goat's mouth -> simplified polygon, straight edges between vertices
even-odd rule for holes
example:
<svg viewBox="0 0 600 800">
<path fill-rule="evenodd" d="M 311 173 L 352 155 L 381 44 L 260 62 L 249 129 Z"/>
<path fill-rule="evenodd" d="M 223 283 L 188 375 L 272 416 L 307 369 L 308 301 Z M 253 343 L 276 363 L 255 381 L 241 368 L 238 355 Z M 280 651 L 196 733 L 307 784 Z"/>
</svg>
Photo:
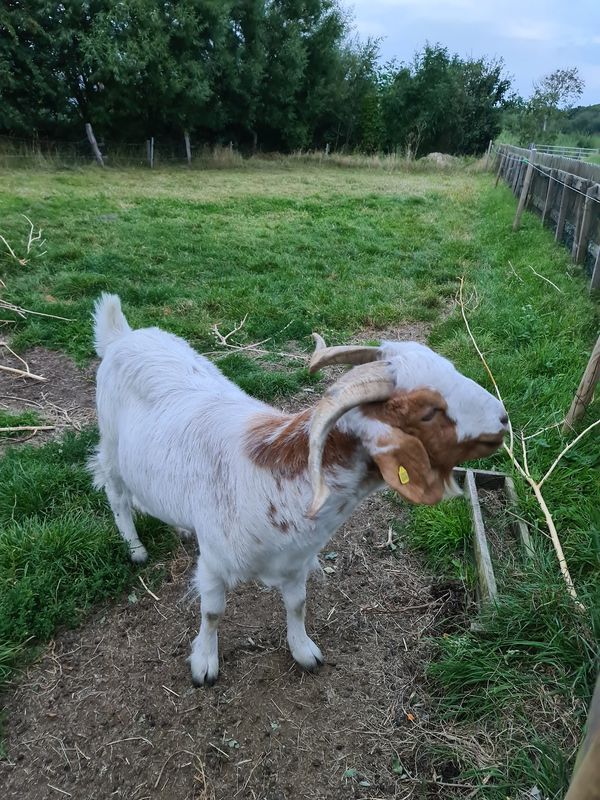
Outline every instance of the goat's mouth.
<svg viewBox="0 0 600 800">
<path fill-rule="evenodd" d="M 504 439 L 504 434 L 499 434 L 501 435 L 493 436 L 480 437 L 475 440 L 475 444 L 495 449 L 500 447 L 503 443 Z"/>
</svg>

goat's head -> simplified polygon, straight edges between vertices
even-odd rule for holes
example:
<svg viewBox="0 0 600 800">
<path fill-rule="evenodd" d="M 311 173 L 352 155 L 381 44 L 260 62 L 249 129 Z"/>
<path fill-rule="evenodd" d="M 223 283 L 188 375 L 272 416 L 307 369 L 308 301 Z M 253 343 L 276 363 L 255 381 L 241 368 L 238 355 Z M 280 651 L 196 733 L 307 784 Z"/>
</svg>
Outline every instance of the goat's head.
<svg viewBox="0 0 600 800">
<path fill-rule="evenodd" d="M 358 408 L 365 419 L 363 442 L 389 486 L 413 503 L 433 504 L 457 491 L 451 475 L 453 467 L 466 460 L 488 456 L 501 446 L 509 421 L 502 403 L 485 389 L 456 370 L 452 363 L 425 346 L 414 342 L 383 342 L 380 347 L 349 346 L 328 348 L 321 337 L 315 334 L 316 348 L 310 363 L 311 373 L 330 364 L 350 364 L 354 367 L 329 388 L 315 409 L 310 432 L 309 467 L 314 496 L 309 516 L 315 516 L 329 495 L 322 473 L 322 455 L 328 433 L 342 415 L 351 409 Z"/>
</svg>

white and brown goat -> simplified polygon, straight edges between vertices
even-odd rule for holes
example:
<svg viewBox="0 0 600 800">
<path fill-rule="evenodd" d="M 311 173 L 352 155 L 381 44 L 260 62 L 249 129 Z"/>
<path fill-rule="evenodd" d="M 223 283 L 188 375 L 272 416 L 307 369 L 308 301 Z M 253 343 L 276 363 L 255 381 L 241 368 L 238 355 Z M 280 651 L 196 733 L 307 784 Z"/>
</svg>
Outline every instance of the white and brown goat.
<svg viewBox="0 0 600 800">
<path fill-rule="evenodd" d="M 217 628 L 225 607 L 225 590 L 239 582 L 257 579 L 281 591 L 287 614 L 287 637 L 292 656 L 304 668 L 313 669 L 322 662 L 321 652 L 305 631 L 306 576 L 318 565 L 317 554 L 363 498 L 387 485 L 411 502 L 433 504 L 454 491 L 451 468 L 465 460 L 489 455 L 501 445 L 508 421 L 502 404 L 483 388 L 458 372 L 448 360 L 415 342 L 383 342 L 380 347 L 326 347 L 320 336 L 309 366 L 312 372 L 331 364 L 353 365 L 313 407 L 297 414 L 285 414 L 247 395 L 180 338 L 155 328 L 132 330 L 126 321 L 117 295 L 102 295 L 95 307 L 95 344 L 102 361 L 97 374 L 97 404 L 101 443 L 89 464 L 97 487 L 104 487 L 119 530 L 130 547 L 132 560 L 142 563 L 148 555 L 135 530 L 132 511 L 135 507 L 169 524 L 195 531 L 200 549 L 196 580 L 201 599 L 201 624 L 189 659 L 195 684 L 213 684 L 219 669 Z"/>
</svg>

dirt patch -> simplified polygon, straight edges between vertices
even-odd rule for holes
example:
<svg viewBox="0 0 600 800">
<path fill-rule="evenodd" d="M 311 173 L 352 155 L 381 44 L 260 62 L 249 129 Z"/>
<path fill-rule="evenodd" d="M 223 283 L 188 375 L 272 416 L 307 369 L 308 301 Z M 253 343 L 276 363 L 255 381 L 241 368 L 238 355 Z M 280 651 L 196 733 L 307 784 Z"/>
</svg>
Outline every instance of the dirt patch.
<svg viewBox="0 0 600 800">
<path fill-rule="evenodd" d="M 34 434 L 24 434 L 20 441 L 32 439 L 38 444 L 59 437 L 69 428 L 80 430 L 95 419 L 95 384 L 96 360 L 84 369 L 77 366 L 73 360 L 64 354 L 41 347 L 36 347 L 22 354 L 22 361 L 6 350 L 2 350 L 2 364 L 17 369 L 24 369 L 23 360 L 28 366 L 31 373 L 47 378 L 44 383 L 0 370 L 0 408 L 12 412 L 34 411 L 46 425 L 53 425 L 54 429 L 50 431 L 40 431 Z M 11 439 L 11 444 L 19 440 Z"/>
<path fill-rule="evenodd" d="M 80 798 L 196 798 L 272 800 L 411 797 L 437 796 L 442 788 L 434 782 L 451 782 L 459 768 L 447 752 L 434 763 L 426 742 L 457 747 L 457 737 L 432 719 L 423 674 L 432 652 L 428 638 L 448 611 L 448 592 L 439 590 L 412 555 L 401 548 L 393 553 L 385 545 L 389 525 L 399 509 L 380 495 L 367 500 L 326 549 L 321 561 L 332 572 L 310 582 L 307 629 L 324 651 L 326 664 L 317 675 L 299 672 L 286 649 L 283 607 L 276 593 L 251 584 L 231 591 L 220 635 L 221 675 L 212 690 L 192 688 L 186 659 L 198 625 L 198 601 L 188 593 L 194 554 L 189 544 L 168 567 L 169 577 L 152 598 L 139 583 L 130 597 L 97 611 L 81 629 L 61 634 L 6 701 L 6 760 L 0 764 L 0 780 L 5 800 L 37 800 L 69 796 Z"/>
</svg>

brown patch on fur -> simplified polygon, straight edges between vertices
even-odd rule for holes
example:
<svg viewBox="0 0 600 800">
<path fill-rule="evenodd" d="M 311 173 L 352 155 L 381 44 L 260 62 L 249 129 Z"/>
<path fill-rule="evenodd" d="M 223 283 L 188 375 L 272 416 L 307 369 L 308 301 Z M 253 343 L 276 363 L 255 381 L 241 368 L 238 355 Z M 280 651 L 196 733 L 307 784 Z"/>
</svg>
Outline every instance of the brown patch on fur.
<svg viewBox="0 0 600 800">
<path fill-rule="evenodd" d="M 309 426 L 313 410 L 309 409 L 294 415 L 260 414 L 256 416 L 250 426 L 246 439 L 247 452 L 252 461 L 258 466 L 269 470 L 274 473 L 276 481 L 280 477 L 287 479 L 294 479 L 307 470 L 309 449 Z M 358 444 L 357 438 L 334 429 L 328 434 L 323 457 L 323 467 L 328 468 L 337 465 L 349 464 L 354 457 Z"/>
<path fill-rule="evenodd" d="M 476 439 L 468 439 L 458 442 L 455 423 L 447 416 L 447 404 L 439 392 L 428 389 L 419 389 L 408 392 L 396 391 L 387 401 L 363 405 L 361 409 L 365 416 L 376 419 L 409 436 L 418 439 L 425 450 L 432 468 L 445 483 L 449 480 L 453 468 L 462 462 L 491 455 L 501 444 L 502 438 L 497 434 L 490 434 L 489 443 Z M 429 421 L 422 418 L 435 409 L 435 413 Z"/>
</svg>

